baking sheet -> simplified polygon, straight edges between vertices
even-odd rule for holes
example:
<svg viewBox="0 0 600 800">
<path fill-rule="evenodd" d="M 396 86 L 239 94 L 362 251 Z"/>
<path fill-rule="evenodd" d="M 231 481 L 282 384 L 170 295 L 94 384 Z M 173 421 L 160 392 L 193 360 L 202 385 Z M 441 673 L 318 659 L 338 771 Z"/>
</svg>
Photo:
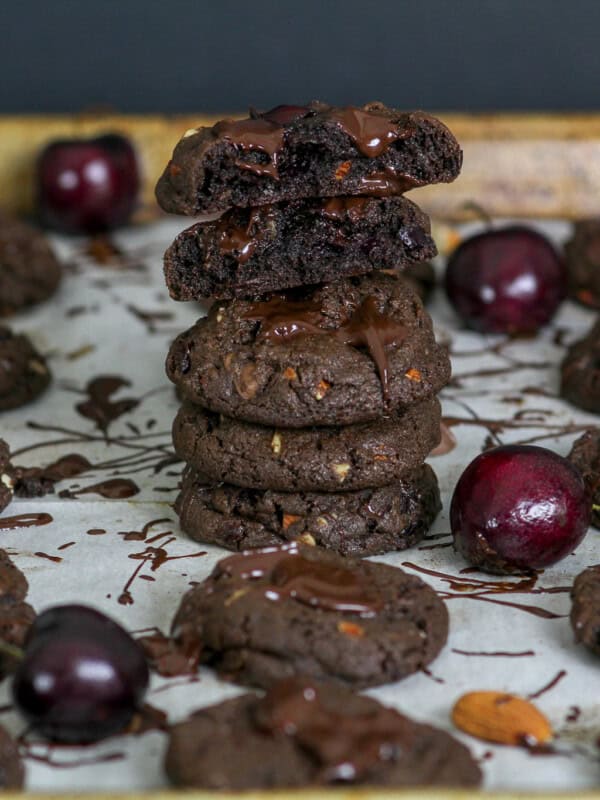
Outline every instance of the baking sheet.
<svg viewBox="0 0 600 800">
<path fill-rule="evenodd" d="M 0 518 L 43 513 L 51 515 L 51 523 L 0 531 L 0 541 L 30 580 L 29 600 L 38 611 L 55 603 L 80 602 L 92 603 L 134 631 L 156 626 L 166 631 L 182 595 L 192 582 L 202 580 L 225 551 L 190 541 L 179 530 L 172 508 L 181 465 L 172 462 L 169 427 L 179 405 L 162 368 L 170 340 L 203 312 L 197 304 L 178 304 L 169 300 L 162 278 L 161 254 L 187 220 L 173 219 L 119 233 L 115 238 L 124 253 L 122 270 L 98 265 L 83 252 L 83 242 L 56 238 L 57 248 L 70 266 L 59 294 L 44 306 L 12 319 L 14 329 L 28 332 L 48 358 L 55 378 L 51 389 L 33 405 L 2 415 L 1 435 L 8 440 L 19 465 L 42 465 L 70 452 L 85 456 L 95 467 L 85 475 L 59 484 L 75 496 L 13 501 Z M 597 786 L 600 776 L 595 742 L 600 734 L 599 685 L 600 663 L 574 643 L 567 617 L 570 605 L 566 588 L 582 568 L 598 561 L 598 531 L 592 529 L 578 552 L 540 576 L 534 593 L 509 593 L 491 576 L 459 573 L 466 565 L 449 546 L 448 500 L 461 471 L 491 438 L 496 442 L 536 441 L 565 455 L 580 430 L 599 421 L 558 399 L 558 366 L 566 346 L 588 329 L 594 314 L 567 302 L 551 326 L 534 340 L 513 343 L 460 330 L 440 290 L 430 307 L 439 334 L 451 341 L 454 379 L 442 394 L 444 413 L 451 421 L 458 445 L 449 453 L 431 460 L 440 480 L 444 507 L 426 542 L 411 550 L 378 559 L 419 573 L 423 568 L 446 576 L 422 575 L 447 597 L 451 623 L 449 643 L 428 674 L 417 674 L 399 683 L 372 690 L 370 694 L 420 720 L 452 730 L 448 715 L 455 699 L 472 689 L 492 689 L 531 695 L 556 682 L 536 700 L 560 734 L 557 755 L 535 756 L 516 748 L 495 747 L 462 736 L 482 762 L 487 790 L 578 790 Z M 42 743 L 28 746 L 27 789 L 37 791 L 158 789 L 166 785 L 161 765 L 167 736 L 155 730 L 139 736 L 120 736 L 88 748 L 52 747 Z M 153 676 L 147 702 L 167 712 L 171 722 L 184 718 L 191 710 L 235 695 L 240 689 L 220 682 L 205 668 L 196 680 Z M 75 409 L 86 399 L 86 384 L 100 375 L 116 375 L 127 381 L 110 400 L 136 400 L 135 407 L 112 421 L 105 432 Z M 114 477 L 134 481 L 140 492 L 125 500 L 105 499 L 94 493 L 77 494 L 77 490 Z M 0 686 L 0 722 L 19 735 L 25 723 L 9 708 L 8 680 Z M 568 225 L 557 222 L 538 225 L 558 242 L 566 237 Z M 465 655 L 471 653 L 527 653 L 523 655 Z"/>
</svg>

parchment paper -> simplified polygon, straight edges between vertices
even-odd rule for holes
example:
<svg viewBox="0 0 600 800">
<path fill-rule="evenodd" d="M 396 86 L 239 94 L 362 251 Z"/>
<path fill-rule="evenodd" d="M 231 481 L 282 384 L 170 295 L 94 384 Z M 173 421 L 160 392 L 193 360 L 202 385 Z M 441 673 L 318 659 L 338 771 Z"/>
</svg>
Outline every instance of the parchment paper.
<svg viewBox="0 0 600 800">
<path fill-rule="evenodd" d="M 173 612 L 192 581 L 202 580 L 225 551 L 190 541 L 179 530 L 172 508 L 181 465 L 171 461 L 170 426 L 179 404 L 162 368 L 170 340 L 204 312 L 199 305 L 170 302 L 162 277 L 161 254 L 187 221 L 176 218 L 122 233 L 115 238 L 132 268 L 117 270 L 96 264 L 82 253 L 83 242 L 56 239 L 58 249 L 71 266 L 58 295 L 44 305 L 11 321 L 15 329 L 28 332 L 48 358 L 55 378 L 51 389 L 33 405 L 1 415 L 1 433 L 14 451 L 31 448 L 14 459 L 21 465 L 42 465 L 74 451 L 98 466 L 83 476 L 62 482 L 57 488 L 75 490 L 118 475 L 136 482 L 140 492 L 127 500 L 104 499 L 93 493 L 62 499 L 57 494 L 34 500 L 14 500 L 2 516 L 46 512 L 54 518 L 48 525 L 0 531 L 0 541 L 30 580 L 29 600 L 38 611 L 54 603 L 89 602 L 121 621 L 131 631 L 156 626 L 167 632 Z M 476 755 L 484 758 L 485 786 L 490 789 L 573 790 L 598 786 L 600 772 L 594 743 L 600 731 L 598 695 L 600 663 L 574 642 L 567 616 L 570 606 L 568 593 L 493 594 L 494 577 L 467 573 L 459 587 L 440 578 L 424 575 L 438 590 L 450 593 L 451 632 L 448 645 L 432 666 L 432 675 L 420 674 L 370 693 L 416 718 L 452 730 L 449 713 L 453 703 L 463 692 L 479 688 L 533 694 L 564 672 L 556 684 L 536 700 L 560 734 L 557 746 L 565 755 L 537 757 L 517 748 L 494 747 L 463 736 Z M 566 455 L 578 431 L 599 421 L 558 399 L 558 366 L 566 347 L 590 326 L 593 314 L 567 302 L 551 326 L 535 339 L 496 347 L 503 340 L 461 331 L 440 290 L 430 308 L 440 335 L 451 339 L 454 380 L 442 394 L 444 411 L 459 442 L 451 453 L 431 460 L 441 483 L 444 507 L 428 539 L 415 549 L 380 558 L 395 565 L 409 564 L 455 576 L 466 566 L 450 547 L 448 509 L 452 490 L 464 467 L 478 454 L 490 436 L 497 442 L 536 441 Z M 152 789 L 166 785 L 161 763 L 167 736 L 155 731 L 139 736 L 121 736 L 88 748 L 53 748 L 43 744 L 29 748 L 27 789 L 34 790 Z M 219 682 L 209 670 L 201 670 L 199 681 L 153 677 L 148 702 L 168 712 L 170 722 L 180 720 L 194 709 L 234 695 L 241 690 Z M 89 380 L 108 373 L 130 381 L 112 399 L 134 398 L 140 403 L 109 425 L 106 435 L 74 408 L 86 398 L 85 388 Z M 579 551 L 539 577 L 538 588 L 568 587 L 581 568 L 600 560 L 597 531 L 592 528 Z M 26 725 L 14 710 L 2 711 L 0 722 L 19 735 Z M 152 542 L 123 537 L 122 532 L 139 531 L 152 520 L 166 520 L 150 526 L 146 538 L 165 534 Z M 566 235 L 567 226 L 559 222 L 540 226 L 560 242 Z M 541 617 L 508 603 L 524 604 L 555 613 L 555 618 Z M 457 651 L 531 653 L 517 656 L 472 656 Z M 133 603 L 118 602 L 135 569 L 138 573 L 128 588 Z M 156 549 L 166 550 L 167 560 L 156 569 Z M 0 703 L 9 703 L 8 681 L 3 681 Z M 63 764 L 53 767 L 31 756 Z"/>
</svg>

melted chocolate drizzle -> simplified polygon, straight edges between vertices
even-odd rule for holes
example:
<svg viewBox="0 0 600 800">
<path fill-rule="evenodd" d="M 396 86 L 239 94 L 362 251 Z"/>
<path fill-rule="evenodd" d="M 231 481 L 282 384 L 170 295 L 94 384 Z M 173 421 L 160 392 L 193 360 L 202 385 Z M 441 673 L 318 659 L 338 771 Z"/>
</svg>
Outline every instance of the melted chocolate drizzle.
<svg viewBox="0 0 600 800">
<path fill-rule="evenodd" d="M 43 526 L 53 522 L 53 517 L 48 513 L 41 512 L 39 513 L 28 513 L 7 517 L 0 517 L 0 530 L 9 530 L 23 528 Z"/>
<path fill-rule="evenodd" d="M 242 169 L 250 171 L 258 175 L 265 175 L 275 179 L 279 178 L 277 163 L 279 153 L 283 145 L 284 137 L 284 126 L 262 118 L 251 118 L 239 120 L 224 120 L 213 126 L 213 132 L 216 137 L 229 141 L 238 149 L 242 151 L 260 151 L 268 156 L 268 163 L 263 163 L 246 159 L 242 157 L 236 159 L 235 164 Z"/>
<path fill-rule="evenodd" d="M 247 226 L 234 225 L 227 214 L 216 225 L 219 248 L 223 254 L 232 255 L 240 265 L 245 264 L 254 254 L 259 244 L 272 228 L 275 212 L 271 204 L 250 209 Z"/>
<path fill-rule="evenodd" d="M 361 154 L 370 158 L 375 158 L 383 154 L 394 142 L 411 137 L 415 132 L 415 127 L 408 120 L 404 123 L 393 121 L 389 117 L 351 106 L 339 109 L 333 109 L 325 115 L 331 119 L 349 136 Z"/>
<path fill-rule="evenodd" d="M 88 382 L 85 389 L 87 396 L 86 400 L 76 405 L 76 410 L 83 416 L 94 421 L 97 427 L 106 434 L 110 424 L 124 414 L 136 408 L 140 401 L 138 398 L 125 398 L 113 402 L 110 397 L 120 389 L 131 385 L 129 381 L 119 376 L 113 375 L 101 375 Z"/>
<path fill-rule="evenodd" d="M 260 584 L 260 590 L 269 600 L 276 601 L 291 599 L 308 606 L 325 610 L 358 614 L 365 617 L 375 615 L 381 608 L 381 603 L 357 573 L 344 568 L 305 558 L 293 544 L 282 548 L 267 548 L 231 556 L 218 563 L 215 572 L 215 576 L 225 575 L 246 580 L 266 579 Z"/>
<path fill-rule="evenodd" d="M 255 710 L 255 724 L 259 729 L 271 734 L 285 734 L 294 738 L 317 759 L 321 767 L 320 781 L 330 782 L 360 780 L 372 769 L 382 762 L 396 760 L 410 744 L 411 734 L 404 720 L 396 711 L 382 707 L 373 708 L 354 714 L 328 708 L 323 698 L 323 689 L 301 679 L 292 678 L 280 682 L 268 692 Z"/>
<path fill-rule="evenodd" d="M 359 348 L 365 347 L 377 368 L 382 386 L 382 391 L 385 402 L 389 399 L 389 363 L 385 348 L 391 345 L 400 346 L 408 334 L 406 326 L 379 310 L 377 299 L 373 296 L 367 296 L 348 318 L 336 329 L 325 327 L 326 319 L 323 313 L 321 304 L 312 299 L 291 300 L 281 296 L 275 296 L 266 301 L 252 303 L 243 315 L 245 319 L 257 320 L 261 323 L 257 341 L 265 340 L 277 342 L 291 339 L 301 335 L 329 335 L 347 345 Z"/>
</svg>

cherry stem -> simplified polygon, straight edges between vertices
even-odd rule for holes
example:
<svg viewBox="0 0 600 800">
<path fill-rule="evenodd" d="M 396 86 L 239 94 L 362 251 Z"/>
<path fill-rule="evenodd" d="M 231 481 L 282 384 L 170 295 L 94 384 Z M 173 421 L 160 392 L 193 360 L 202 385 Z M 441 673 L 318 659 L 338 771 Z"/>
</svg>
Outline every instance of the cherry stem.
<svg viewBox="0 0 600 800">
<path fill-rule="evenodd" d="M 7 642 L 0 640 L 0 655 L 8 656 L 18 661 L 23 660 L 24 656 L 24 650 L 15 645 L 10 644 Z"/>
<path fill-rule="evenodd" d="M 493 226 L 493 221 L 490 215 L 485 208 L 475 201 L 468 201 L 462 205 L 466 211 L 472 211 L 478 219 L 486 225 L 490 230 Z"/>
</svg>

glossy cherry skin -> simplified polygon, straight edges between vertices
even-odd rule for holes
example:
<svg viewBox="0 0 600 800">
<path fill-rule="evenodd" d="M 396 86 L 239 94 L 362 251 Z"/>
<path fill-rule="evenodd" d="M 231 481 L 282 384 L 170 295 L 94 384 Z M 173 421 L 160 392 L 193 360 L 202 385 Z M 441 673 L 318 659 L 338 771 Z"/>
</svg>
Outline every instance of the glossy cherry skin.
<svg viewBox="0 0 600 800">
<path fill-rule="evenodd" d="M 130 141 L 119 134 L 108 134 L 97 138 L 86 140 L 61 140 L 50 143 L 42 152 L 38 160 L 36 173 L 37 191 L 37 205 L 40 222 L 45 226 L 66 233 L 76 234 L 104 232 L 123 225 L 128 222 L 135 208 L 139 191 L 140 179 L 136 156 Z"/>
<path fill-rule="evenodd" d="M 566 294 L 566 270 L 562 258 L 546 238 L 534 230 L 521 226 L 513 226 L 484 232 L 463 241 L 450 256 L 446 269 L 445 284 L 447 295 L 458 314 L 469 327 L 485 333 L 531 334 L 550 321 Z"/>
<path fill-rule="evenodd" d="M 148 684 L 149 677 L 147 664 L 142 649 L 121 626 L 100 612 L 85 606 L 67 605 L 52 608 L 40 614 L 30 630 L 23 658 L 14 676 L 12 691 L 15 705 L 29 721 L 36 733 L 53 741 L 68 743 L 89 743 L 119 732 L 126 726 L 140 705 Z"/>
<path fill-rule="evenodd" d="M 460 477 L 452 498 L 450 516 L 454 546 L 470 564 L 492 573 L 520 573 L 543 569 L 563 559 L 573 551 L 585 536 L 590 522 L 590 505 L 581 474 L 568 460 L 547 449 L 535 446 L 507 445 L 484 452 L 472 461 Z"/>
</svg>

